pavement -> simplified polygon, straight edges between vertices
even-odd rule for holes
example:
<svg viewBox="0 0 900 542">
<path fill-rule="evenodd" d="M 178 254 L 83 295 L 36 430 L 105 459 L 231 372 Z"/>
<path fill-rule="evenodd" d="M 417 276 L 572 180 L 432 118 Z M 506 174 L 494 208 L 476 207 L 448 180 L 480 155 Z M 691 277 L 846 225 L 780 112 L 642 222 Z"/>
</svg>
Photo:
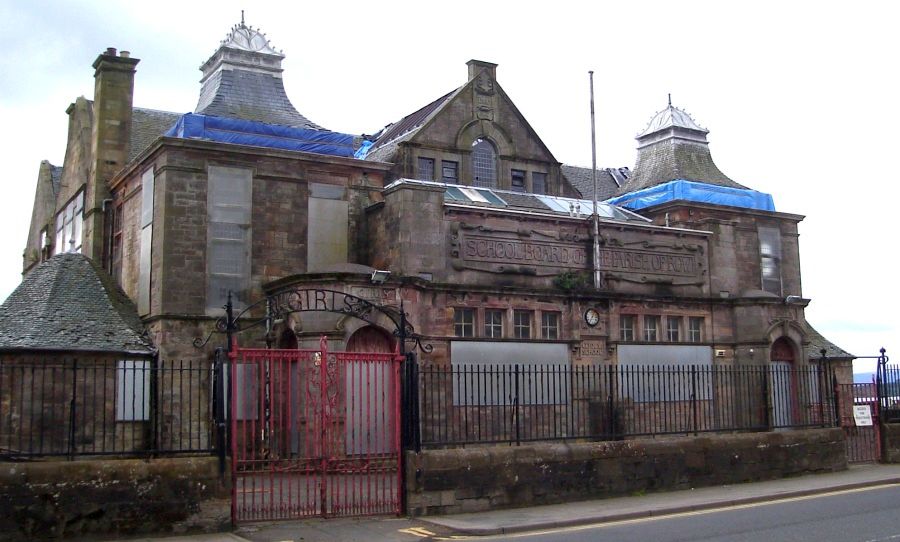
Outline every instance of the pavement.
<svg viewBox="0 0 900 542">
<path fill-rule="evenodd" d="M 215 542 L 242 541 L 249 542 L 388 541 L 437 540 L 473 536 L 481 536 L 543 530 L 581 525 L 606 523 L 706 510 L 900 483 L 900 465 L 872 465 L 854 465 L 845 471 L 760 482 L 693 489 L 516 509 L 420 518 L 398 518 L 388 517 L 370 518 L 322 519 L 247 525 L 242 526 L 233 533 L 208 534 L 191 536 L 131 539 L 127 542 Z"/>
</svg>

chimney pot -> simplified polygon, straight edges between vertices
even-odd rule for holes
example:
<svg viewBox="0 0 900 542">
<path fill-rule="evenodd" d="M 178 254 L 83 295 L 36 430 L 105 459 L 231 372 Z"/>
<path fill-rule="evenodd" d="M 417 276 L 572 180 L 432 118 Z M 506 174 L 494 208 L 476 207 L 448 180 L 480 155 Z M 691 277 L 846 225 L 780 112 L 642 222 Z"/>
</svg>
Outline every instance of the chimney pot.
<svg viewBox="0 0 900 542">
<path fill-rule="evenodd" d="M 106 54 L 112 56 L 116 56 L 116 52 L 117 52 L 116 48 L 110 47 L 109 46 L 106 50 Z"/>
<path fill-rule="evenodd" d="M 124 50 L 119 52 L 121 58 L 130 58 L 130 51 Z"/>
</svg>

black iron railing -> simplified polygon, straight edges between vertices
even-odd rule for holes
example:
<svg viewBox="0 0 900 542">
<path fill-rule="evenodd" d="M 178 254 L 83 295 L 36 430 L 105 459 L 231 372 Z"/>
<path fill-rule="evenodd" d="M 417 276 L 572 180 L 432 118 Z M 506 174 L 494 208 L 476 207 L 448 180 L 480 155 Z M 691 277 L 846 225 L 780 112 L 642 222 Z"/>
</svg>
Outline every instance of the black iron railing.
<svg viewBox="0 0 900 542">
<path fill-rule="evenodd" d="M 677 435 L 800 427 L 832 426 L 836 423 L 831 378 L 817 365 L 800 368 L 765 366 L 740 367 L 703 365 L 631 366 L 604 365 L 574 366 L 553 364 L 521 365 L 425 365 L 419 369 L 421 444 L 426 447 L 489 443 L 517 443 L 531 441 L 582 439 L 611 440 L 634 436 Z"/>
<path fill-rule="evenodd" d="M 9 459 L 46 456 L 118 455 L 137 456 L 191 453 L 213 453 L 215 446 L 212 401 L 213 365 L 208 362 L 192 361 L 166 361 L 151 359 L 116 360 L 67 359 L 41 360 L 30 359 L 23 361 L 0 361 L 0 458 Z"/>
</svg>

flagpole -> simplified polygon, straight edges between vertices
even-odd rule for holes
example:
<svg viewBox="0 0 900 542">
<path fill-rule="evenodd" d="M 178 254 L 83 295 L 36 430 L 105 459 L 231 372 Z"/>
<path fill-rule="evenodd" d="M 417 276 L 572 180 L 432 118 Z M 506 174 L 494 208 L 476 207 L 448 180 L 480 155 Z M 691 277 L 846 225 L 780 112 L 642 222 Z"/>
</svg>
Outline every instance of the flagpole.
<svg viewBox="0 0 900 542">
<path fill-rule="evenodd" d="M 593 71 L 589 71 L 590 87 L 590 104 L 591 126 L 592 160 L 593 203 L 592 217 L 593 227 L 593 283 L 595 289 L 600 289 L 601 283 L 601 278 L 599 262 L 599 219 L 597 206 L 598 192 L 597 176 L 596 151 L 595 121 L 594 100 Z"/>
</svg>

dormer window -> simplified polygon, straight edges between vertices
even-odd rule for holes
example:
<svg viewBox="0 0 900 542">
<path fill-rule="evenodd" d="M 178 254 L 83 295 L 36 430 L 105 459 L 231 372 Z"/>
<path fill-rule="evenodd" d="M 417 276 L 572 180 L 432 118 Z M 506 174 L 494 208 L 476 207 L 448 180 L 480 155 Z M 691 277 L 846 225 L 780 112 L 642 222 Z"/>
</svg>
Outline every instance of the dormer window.
<svg viewBox="0 0 900 542">
<path fill-rule="evenodd" d="M 473 142 L 472 163 L 473 185 L 478 187 L 489 188 L 497 188 L 496 161 L 496 151 L 493 143 L 488 140 L 480 137 Z"/>
</svg>

